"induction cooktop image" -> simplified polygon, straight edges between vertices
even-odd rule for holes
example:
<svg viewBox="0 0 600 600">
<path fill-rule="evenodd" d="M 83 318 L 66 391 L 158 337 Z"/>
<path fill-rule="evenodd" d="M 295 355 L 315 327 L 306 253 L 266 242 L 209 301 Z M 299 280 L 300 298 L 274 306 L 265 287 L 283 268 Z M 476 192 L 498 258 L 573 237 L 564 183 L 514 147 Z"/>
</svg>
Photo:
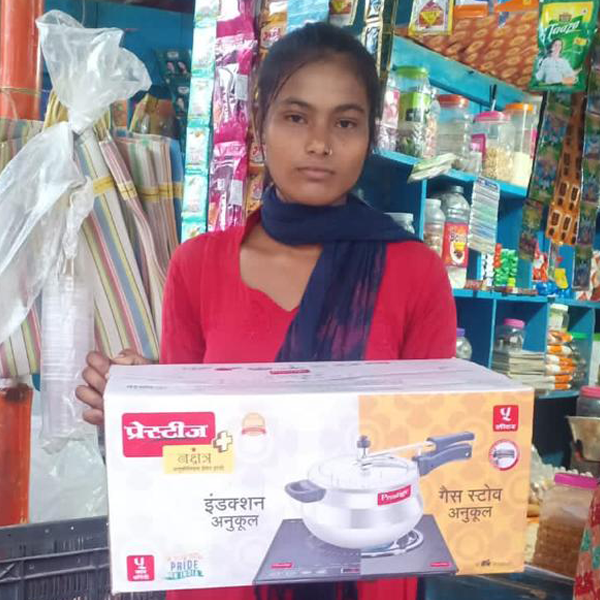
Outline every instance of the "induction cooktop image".
<svg viewBox="0 0 600 600">
<path fill-rule="evenodd" d="M 285 583 L 316 581 L 347 581 L 387 576 L 392 577 L 440 573 L 455 574 L 457 568 L 433 516 L 425 514 L 419 523 L 410 533 L 388 546 L 359 550 L 343 548 L 323 542 L 308 530 L 301 519 L 284 520 L 278 530 L 254 580 L 254 584 Z"/>
</svg>

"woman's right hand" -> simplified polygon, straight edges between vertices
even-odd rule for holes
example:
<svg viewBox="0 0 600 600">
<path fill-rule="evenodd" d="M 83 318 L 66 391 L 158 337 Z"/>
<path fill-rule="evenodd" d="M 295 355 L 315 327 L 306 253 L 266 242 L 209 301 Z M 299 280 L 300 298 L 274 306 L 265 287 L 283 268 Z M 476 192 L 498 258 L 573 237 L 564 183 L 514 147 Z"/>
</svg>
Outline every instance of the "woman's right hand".
<svg viewBox="0 0 600 600">
<path fill-rule="evenodd" d="M 90 352 L 87 357 L 87 365 L 82 374 L 87 385 L 78 386 L 76 390 L 76 397 L 89 407 L 83 414 L 84 420 L 93 425 L 102 425 L 104 420 L 103 397 L 111 364 L 124 365 L 138 365 L 151 364 L 151 361 L 131 350 L 123 350 L 118 356 L 112 359 L 98 352 Z"/>
</svg>

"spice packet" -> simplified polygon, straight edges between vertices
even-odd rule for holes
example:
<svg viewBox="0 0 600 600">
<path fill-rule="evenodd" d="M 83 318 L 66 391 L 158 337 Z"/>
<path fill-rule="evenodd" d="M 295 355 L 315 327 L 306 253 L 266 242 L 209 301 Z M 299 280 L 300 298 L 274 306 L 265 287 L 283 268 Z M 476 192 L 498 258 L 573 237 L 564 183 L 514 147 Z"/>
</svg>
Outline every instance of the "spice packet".
<svg viewBox="0 0 600 600">
<path fill-rule="evenodd" d="M 206 173 L 208 173 L 209 165 L 209 148 L 211 133 L 210 128 L 199 122 L 194 121 L 190 121 L 187 129 L 186 140 L 186 169 L 192 168 L 192 169 Z"/>
<path fill-rule="evenodd" d="M 378 73 L 381 75 L 388 70 L 390 64 L 393 42 L 393 30 L 385 25 L 380 21 L 366 23 L 362 35 L 362 42 L 368 51 L 374 58 L 376 62 Z"/>
<path fill-rule="evenodd" d="M 538 233 L 541 227 L 544 206 L 543 203 L 537 201 L 529 197 L 524 204 L 520 237 L 519 244 L 519 257 L 524 260 L 529 261 L 534 261 L 538 247 Z"/>
<path fill-rule="evenodd" d="M 189 109 L 188 115 L 189 119 L 193 119 L 207 126 L 210 124 L 213 92 L 213 78 L 193 77 L 191 80 L 190 90 Z"/>
<path fill-rule="evenodd" d="M 245 142 L 234 141 L 215 144 L 212 157 L 209 187 L 209 200 L 208 227 L 209 231 L 225 230 L 229 227 L 242 224 L 244 220 L 244 183 L 246 178 L 248 162 L 247 149 Z"/>
<path fill-rule="evenodd" d="M 409 36 L 429 35 L 446 35 L 450 34 L 452 30 L 453 14 L 453 0 L 415 0 L 413 4 L 409 26 Z"/>
<path fill-rule="evenodd" d="M 544 91 L 550 90 L 573 91 L 584 91 L 586 86 L 586 75 L 585 62 L 595 33 L 598 13 L 598 0 L 575 1 L 569 0 L 540 0 L 538 32 L 538 56 L 533 70 L 530 89 Z"/>
<path fill-rule="evenodd" d="M 184 178 L 183 203 L 183 212 L 197 214 L 206 212 L 206 207 L 208 196 L 208 177 L 206 172 L 190 170 L 189 169 Z"/>
<path fill-rule="evenodd" d="M 548 97 L 542 119 L 528 197 L 547 206 L 552 200 L 555 182 L 557 178 L 557 168 L 561 154 L 563 142 L 568 125 L 571 107 L 570 95 L 550 93 Z"/>
<path fill-rule="evenodd" d="M 484 254 L 494 254 L 497 235 L 498 214 L 500 195 L 500 188 L 497 183 L 487 179 L 479 178 L 474 183 L 471 201 L 471 206 L 469 228 L 469 248 Z"/>
<path fill-rule="evenodd" d="M 190 54 L 189 50 L 183 50 L 171 49 L 173 50 L 155 51 L 161 75 L 165 82 L 169 82 L 170 78 L 185 76 L 189 77 L 191 69 L 190 64 Z"/>
<path fill-rule="evenodd" d="M 387 26 L 394 26 L 396 21 L 397 5 L 399 4 L 393 0 L 365 0 L 365 5 L 364 18 L 365 22 L 371 22 L 378 21 Z"/>
<path fill-rule="evenodd" d="M 262 23 L 260 33 L 260 48 L 263 52 L 267 51 L 275 43 L 285 35 L 287 27 L 287 2 L 284 0 L 276 0 L 267 3 L 262 14 Z"/>
<path fill-rule="evenodd" d="M 230 141 L 246 141 L 250 119 L 250 92 L 249 83 L 256 46 L 253 36 L 247 32 L 237 35 L 218 38 L 216 44 L 216 64 L 213 103 L 213 123 L 215 143 Z"/>
<path fill-rule="evenodd" d="M 193 38 L 192 61 L 191 66 L 193 76 L 213 75 L 214 71 L 216 34 L 216 25 L 213 23 L 206 23 L 201 26 L 197 26 L 194 30 Z"/>
<path fill-rule="evenodd" d="M 206 215 L 198 214 L 195 213 L 191 214 L 182 213 L 182 243 L 205 232 L 206 230 Z"/>
</svg>

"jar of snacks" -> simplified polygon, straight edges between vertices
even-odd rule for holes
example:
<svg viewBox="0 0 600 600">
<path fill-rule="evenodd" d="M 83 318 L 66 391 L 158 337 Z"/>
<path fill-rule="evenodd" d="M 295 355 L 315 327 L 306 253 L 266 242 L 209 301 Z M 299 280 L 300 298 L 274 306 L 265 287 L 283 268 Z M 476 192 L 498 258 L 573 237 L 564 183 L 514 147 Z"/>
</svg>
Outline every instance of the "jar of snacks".
<svg viewBox="0 0 600 600">
<path fill-rule="evenodd" d="M 501 353 L 518 353 L 522 352 L 525 338 L 525 322 L 521 320 L 506 318 L 503 322 L 495 331 L 494 350 Z"/>
<path fill-rule="evenodd" d="M 437 154 L 452 153 L 457 156 L 453 166 L 459 169 L 466 169 L 469 162 L 471 149 L 472 118 L 469 112 L 469 101 L 460 95 L 449 94 L 438 97 L 441 112 L 438 125 Z"/>
<path fill-rule="evenodd" d="M 528 187 L 533 165 L 533 161 L 535 150 L 536 130 L 536 114 L 534 105 L 523 103 L 515 103 L 507 105 L 504 112 L 510 119 L 514 129 L 514 141 L 513 174 L 511 180 L 513 184 L 523 187 Z"/>
<path fill-rule="evenodd" d="M 592 477 L 568 474 L 557 474 L 554 478 L 555 485 L 545 494 L 540 513 L 540 522 L 533 561 L 534 565 L 571 578 L 575 576 L 582 537 L 591 501 L 598 482 Z"/>
<path fill-rule="evenodd" d="M 396 212 L 398 213 L 387 213 L 394 221 L 394 222 L 400 226 L 406 231 L 410 233 L 415 234 L 414 223 L 414 217 L 412 213 Z"/>
<path fill-rule="evenodd" d="M 400 103 L 398 129 L 398 151 L 420 158 L 430 158 L 436 155 L 437 127 L 439 112 L 439 105 L 435 97 L 435 93 L 429 82 L 427 69 L 420 67 L 403 66 L 396 69 L 395 77 L 400 93 Z"/>
<path fill-rule="evenodd" d="M 474 118 L 472 140 L 474 145 L 479 149 L 483 159 L 482 173 L 484 177 L 504 181 L 511 181 L 513 172 L 514 128 L 508 116 L 498 111 L 482 112 Z"/>
</svg>

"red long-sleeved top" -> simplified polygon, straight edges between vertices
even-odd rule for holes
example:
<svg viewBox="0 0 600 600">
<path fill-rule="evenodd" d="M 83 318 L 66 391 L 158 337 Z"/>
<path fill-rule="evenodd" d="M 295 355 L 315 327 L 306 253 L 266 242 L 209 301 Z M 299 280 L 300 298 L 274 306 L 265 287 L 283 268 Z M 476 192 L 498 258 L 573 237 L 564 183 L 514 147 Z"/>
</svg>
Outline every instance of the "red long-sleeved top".
<svg viewBox="0 0 600 600">
<path fill-rule="evenodd" d="M 184 243 L 172 257 L 164 295 L 161 349 L 161 363 L 224 363 L 269 362 L 274 360 L 297 310 L 284 310 L 262 292 L 248 287 L 242 280 L 239 266 L 240 247 L 246 231 L 258 221 L 254 217 L 246 227 L 201 236 Z M 404 242 L 388 244 L 386 265 L 376 304 L 365 359 L 372 360 L 445 358 L 455 356 L 456 320 L 455 306 L 445 269 L 439 257 L 422 243 Z M 414 579 L 392 579 L 358 583 L 360 600 L 412 600 L 415 596 L 416 584 Z M 251 587 L 235 588 L 182 591 L 168 593 L 168 600 L 256 600 Z"/>
</svg>

